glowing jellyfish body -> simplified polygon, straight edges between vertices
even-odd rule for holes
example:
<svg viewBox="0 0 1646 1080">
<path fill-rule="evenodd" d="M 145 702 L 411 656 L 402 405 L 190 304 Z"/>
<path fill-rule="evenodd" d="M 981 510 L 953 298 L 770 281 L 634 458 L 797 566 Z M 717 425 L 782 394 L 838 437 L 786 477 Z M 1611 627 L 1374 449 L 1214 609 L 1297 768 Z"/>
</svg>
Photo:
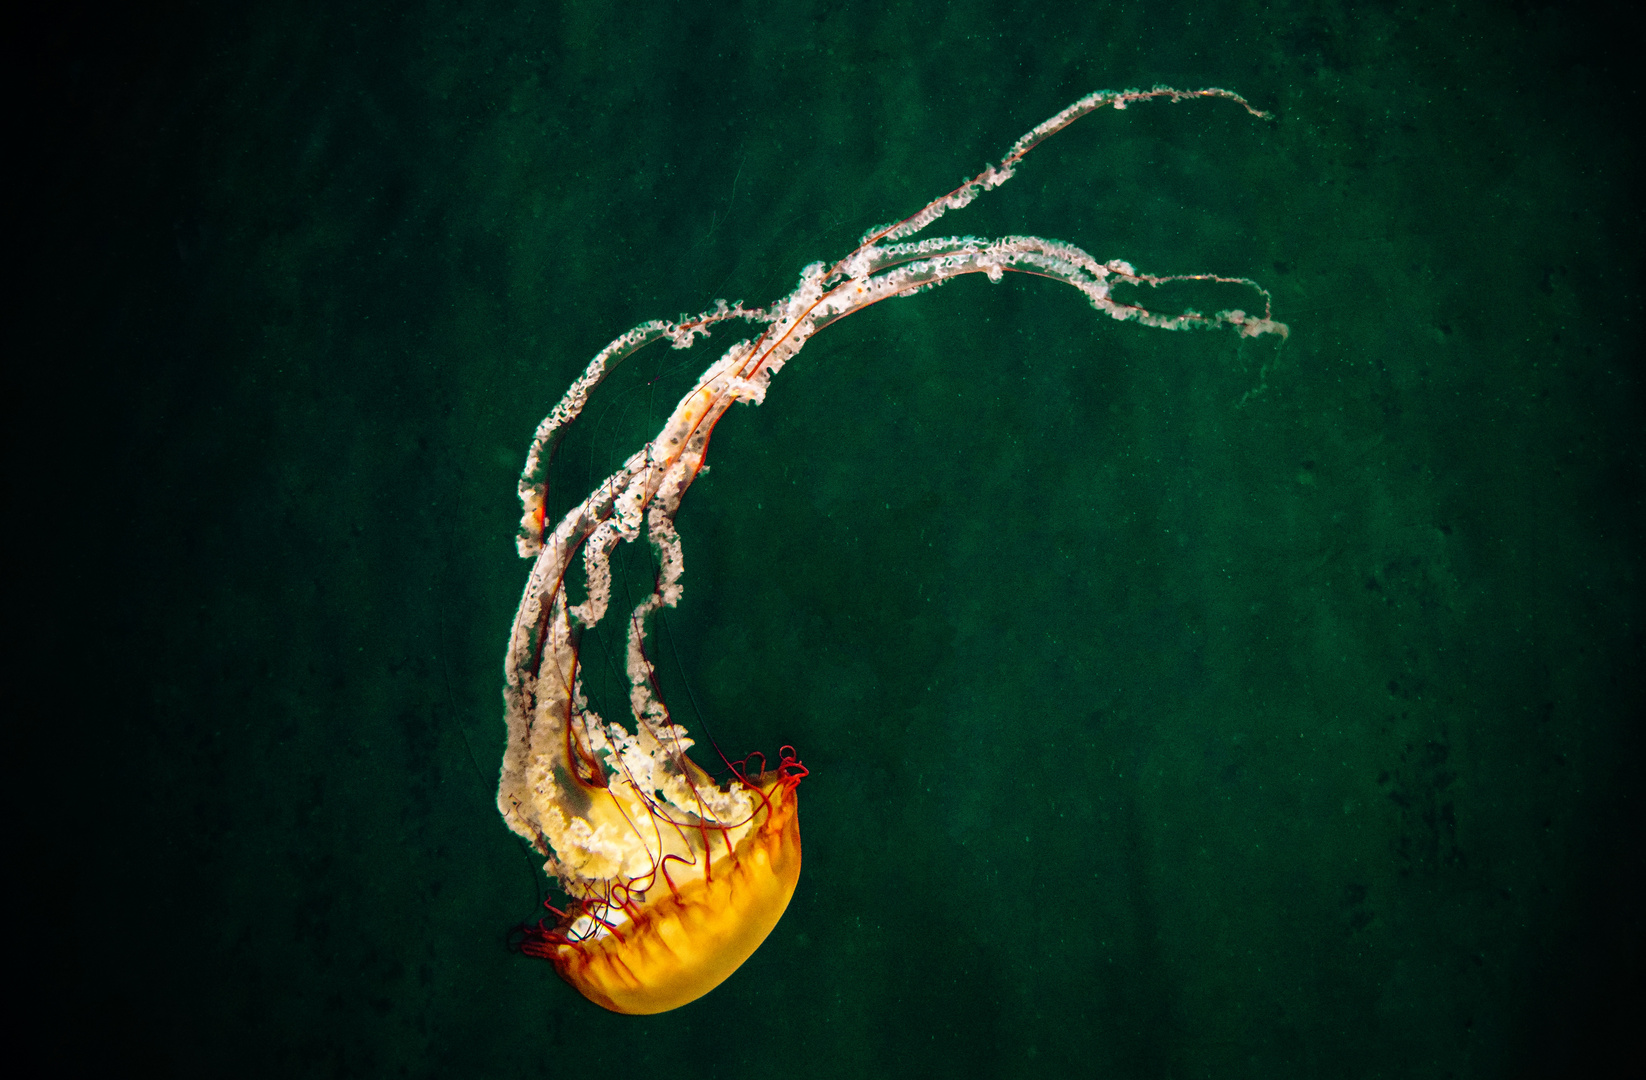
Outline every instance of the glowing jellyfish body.
<svg viewBox="0 0 1646 1080">
<path fill-rule="evenodd" d="M 505 822 L 545 858 L 545 868 L 572 900 L 553 924 L 523 930 L 521 951 L 546 959 L 591 1001 L 621 1013 L 656 1013 L 683 1005 L 719 985 L 755 951 L 779 920 L 797 885 L 801 862 L 796 788 L 806 771 L 788 747 L 773 770 L 750 774 L 734 765 L 728 783 L 717 784 L 685 754 L 692 743 L 661 702 L 645 647 L 650 615 L 682 596 L 683 551 L 673 523 L 682 497 L 701 469 L 712 429 L 734 401 L 762 402 L 771 379 L 817 330 L 881 300 L 916 293 L 964 274 L 982 273 L 995 282 L 1008 270 L 1050 278 L 1079 289 L 1100 313 L 1162 329 L 1227 326 L 1246 336 L 1288 333 L 1270 314 L 1267 291 L 1248 279 L 1206 275 L 1146 276 L 1122 261 L 1100 262 L 1073 245 L 1031 237 L 952 237 L 903 242 L 945 214 L 1011 178 L 1018 162 L 1039 142 L 1090 111 L 1154 99 L 1225 98 L 1265 117 L 1229 91 L 1156 89 L 1090 94 L 1025 135 L 998 164 L 896 224 L 874 229 L 841 261 L 807 266 L 794 292 L 761 310 L 724 303 L 694 318 L 646 323 L 619 337 L 597 355 L 536 432 L 518 488 L 525 508 L 518 547 L 534 564 L 514 622 L 505 668 L 508 736 L 497 803 Z M 550 529 L 545 517 L 543 474 L 549 450 L 608 371 L 630 353 L 663 337 L 682 350 L 732 318 L 764 327 L 725 352 L 676 406 L 660 432 Z M 578 673 L 578 635 L 605 619 L 612 594 L 611 553 L 644 531 L 661 564 L 653 589 L 629 614 L 626 666 L 634 728 L 604 720 L 590 709 Z M 1163 316 L 1111 296 L 1115 284 L 1158 285 L 1177 280 L 1206 280 L 1249 285 L 1265 299 L 1262 317 L 1236 310 Z M 565 592 L 566 572 L 581 554 L 588 595 L 573 605 Z"/>
</svg>

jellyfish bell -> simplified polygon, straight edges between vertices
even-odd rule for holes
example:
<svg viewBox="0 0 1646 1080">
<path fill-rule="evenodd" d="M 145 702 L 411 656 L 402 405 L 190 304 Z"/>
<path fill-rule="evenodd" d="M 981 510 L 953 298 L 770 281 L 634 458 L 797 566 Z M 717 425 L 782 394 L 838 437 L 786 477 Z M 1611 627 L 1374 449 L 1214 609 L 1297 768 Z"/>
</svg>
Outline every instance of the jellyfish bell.
<svg viewBox="0 0 1646 1080">
<path fill-rule="evenodd" d="M 683 495 L 701 471 L 712 430 L 734 402 L 761 403 L 772 378 L 820 329 L 885 299 L 910 296 L 970 273 L 998 282 L 1006 272 L 1031 274 L 1073 286 L 1103 315 L 1160 329 L 1229 328 L 1246 337 L 1288 334 L 1271 316 L 1269 294 L 1250 279 L 1207 274 L 1158 276 L 1140 273 L 1124 260 L 1101 262 L 1072 244 L 1029 236 L 908 238 L 1011 178 L 1018 164 L 1037 144 L 1091 111 L 1151 100 L 1227 99 L 1267 117 L 1230 91 L 1159 88 L 1089 94 L 1024 135 L 999 162 L 901 221 L 871 229 L 842 260 L 806 266 L 794 291 L 763 309 L 721 302 L 698 316 L 648 322 L 625 333 L 599 352 L 536 429 L 518 488 L 524 509 L 517 547 L 533 564 L 512 628 L 505 665 L 505 715 L 508 731 L 497 804 L 508 827 L 534 847 L 571 901 L 555 921 L 520 931 L 520 951 L 552 962 L 559 974 L 591 1000 L 618 1013 L 656 1013 L 688 1003 L 722 983 L 759 947 L 785 911 L 801 870 L 797 785 L 807 772 L 788 747 L 774 770 L 749 774 L 736 766 L 720 785 L 686 755 L 692 740 L 670 717 L 646 652 L 650 616 L 682 597 L 683 548 L 674 523 Z M 656 434 L 550 529 L 543 472 L 558 440 L 611 369 L 636 350 L 661 339 L 682 350 L 732 319 L 754 324 L 758 333 L 734 344 L 699 377 Z M 613 589 L 612 553 L 645 534 L 658 563 L 652 590 L 628 614 L 626 676 L 634 728 L 601 719 L 587 701 L 578 664 L 581 635 L 606 619 Z M 1112 297 L 1114 285 L 1156 286 L 1185 279 L 1251 287 L 1264 299 L 1261 317 L 1239 309 L 1166 315 Z M 567 574 L 581 557 L 586 597 L 574 605 L 566 593 Z"/>
<path fill-rule="evenodd" d="M 562 978 L 595 1003 L 620 1014 L 651 1014 L 673 1009 L 698 998 L 723 982 L 761 945 L 784 913 L 799 880 L 801 856 L 796 787 L 806 771 L 789 753 L 775 771 L 739 778 L 756 798 L 756 810 L 748 821 L 709 836 L 708 851 L 694 851 L 690 857 L 671 853 L 649 874 L 613 891 L 607 899 L 575 902 L 559 914 L 557 924 L 523 930 L 520 951 L 552 962 Z M 625 821 L 640 811 L 632 797 L 608 793 L 610 804 Z"/>
</svg>

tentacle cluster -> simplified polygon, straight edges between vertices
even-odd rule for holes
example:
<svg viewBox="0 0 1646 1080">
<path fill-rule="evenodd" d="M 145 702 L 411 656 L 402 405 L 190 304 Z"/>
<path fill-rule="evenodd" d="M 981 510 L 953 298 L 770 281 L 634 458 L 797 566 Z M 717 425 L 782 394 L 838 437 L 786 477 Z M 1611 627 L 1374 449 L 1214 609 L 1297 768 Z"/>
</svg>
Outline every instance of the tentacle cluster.
<svg viewBox="0 0 1646 1080">
<path fill-rule="evenodd" d="M 682 497 L 702 468 L 712 428 L 733 402 L 762 403 L 772 378 L 820 329 L 884 299 L 914 294 L 974 272 L 997 282 L 1009 271 L 1044 277 L 1076 288 L 1102 314 L 1166 330 L 1224 326 L 1247 336 L 1288 333 L 1272 316 L 1269 294 L 1250 279 L 1206 274 L 1159 276 L 1141 273 L 1124 260 L 1099 261 L 1073 244 L 1030 236 L 911 238 L 940 218 L 1010 179 L 1028 151 L 1078 118 L 1108 104 L 1119 110 L 1139 101 L 1225 98 L 1264 118 L 1238 95 L 1219 89 L 1185 91 L 1157 88 L 1090 94 L 1022 136 L 1001 160 L 903 220 L 869 230 L 855 249 L 836 262 L 807 265 L 793 291 L 763 309 L 719 301 L 698 315 L 644 323 L 624 333 L 596 354 L 533 435 L 518 487 L 523 506 L 518 549 L 534 562 L 511 634 L 506 665 L 505 699 L 508 736 L 497 803 L 509 827 L 536 847 L 573 902 L 555 928 L 521 940 L 527 952 L 621 934 L 662 890 L 680 902 L 685 881 L 697 880 L 706 890 L 717 874 L 730 872 L 756 831 L 778 821 L 777 791 L 793 835 L 791 875 L 798 875 L 798 833 L 793 821 L 793 789 L 806 770 L 787 747 L 775 771 L 752 776 L 737 767 L 723 789 L 685 756 L 692 743 L 662 702 L 646 647 L 650 617 L 681 600 L 684 553 L 674 522 Z M 736 342 L 712 363 L 675 407 L 659 433 L 551 528 L 546 519 L 544 476 L 553 445 L 616 363 L 656 340 L 682 350 L 733 318 L 754 325 L 756 336 Z M 588 707 L 577 665 L 579 635 L 607 618 L 613 588 L 611 558 L 619 544 L 635 542 L 644 532 L 661 565 L 652 590 L 629 612 L 626 663 L 634 728 L 604 721 Z M 1115 285 L 1156 286 L 1187 279 L 1249 286 L 1264 300 L 1261 316 L 1238 310 L 1161 314 L 1114 296 Z M 571 605 L 564 588 L 567 569 L 580 553 L 587 585 L 584 600 Z"/>
</svg>

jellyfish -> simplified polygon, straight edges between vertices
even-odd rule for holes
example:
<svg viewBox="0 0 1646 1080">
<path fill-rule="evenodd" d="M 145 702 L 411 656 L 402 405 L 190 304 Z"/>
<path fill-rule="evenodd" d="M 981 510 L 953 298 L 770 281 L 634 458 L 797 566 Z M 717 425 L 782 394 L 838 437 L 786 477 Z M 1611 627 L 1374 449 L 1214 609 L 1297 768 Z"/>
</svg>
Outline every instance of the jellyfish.
<svg viewBox="0 0 1646 1080">
<path fill-rule="evenodd" d="M 758 754 L 727 766 L 719 781 L 687 755 L 694 743 L 663 702 L 647 647 L 651 617 L 682 598 L 683 546 L 674 521 L 684 495 L 703 468 L 712 430 L 734 402 L 762 403 L 772 379 L 817 331 L 883 300 L 913 295 L 969 273 L 998 282 L 1006 271 L 1036 275 L 1075 287 L 1102 315 L 1165 330 L 1228 327 L 1247 337 L 1289 333 L 1272 315 L 1269 293 L 1251 279 L 1210 274 L 1150 275 L 1121 260 L 1099 261 L 1072 244 L 1029 236 L 909 238 L 1008 180 L 1032 148 L 1088 112 L 1153 100 L 1226 99 L 1268 119 L 1236 93 L 1216 88 L 1188 91 L 1159 87 L 1090 94 L 1025 134 L 1000 161 L 908 217 L 869 230 L 843 259 L 806 266 L 793 292 L 762 309 L 719 301 L 697 316 L 647 322 L 616 338 L 593 359 L 534 433 L 518 487 L 524 510 L 517 540 L 519 554 L 534 561 L 511 631 L 505 664 L 506 747 L 496 803 L 508 827 L 533 847 L 569 901 L 517 935 L 520 952 L 550 961 L 562 978 L 593 1002 L 618 1013 L 652 1014 L 686 1005 L 726 980 L 770 935 L 794 894 L 802 865 L 797 790 L 807 771 L 792 747 L 783 747 L 772 767 Z M 551 528 L 546 515 L 545 472 L 552 449 L 607 373 L 626 357 L 657 340 L 683 350 L 733 319 L 755 327 L 706 369 L 654 436 Z M 611 557 L 619 544 L 636 543 L 643 532 L 658 561 L 653 590 L 628 612 L 626 670 L 633 725 L 603 719 L 589 704 L 578 661 L 582 633 L 607 619 L 612 599 Z M 1234 310 L 1161 314 L 1113 296 L 1115 285 L 1158 285 L 1185 280 L 1244 284 L 1263 298 L 1263 315 Z M 568 596 L 567 576 L 580 556 L 585 584 L 580 603 Z"/>
</svg>

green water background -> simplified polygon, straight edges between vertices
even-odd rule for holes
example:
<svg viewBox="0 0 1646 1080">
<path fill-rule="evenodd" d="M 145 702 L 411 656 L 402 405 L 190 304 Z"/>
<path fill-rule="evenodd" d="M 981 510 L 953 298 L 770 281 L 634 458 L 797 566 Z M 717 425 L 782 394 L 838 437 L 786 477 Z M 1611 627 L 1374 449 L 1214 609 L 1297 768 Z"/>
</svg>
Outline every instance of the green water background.
<svg viewBox="0 0 1646 1080">
<path fill-rule="evenodd" d="M 53 551 L 81 544 L 74 580 L 33 635 L 42 657 L 75 659 L 31 728 L 75 762 L 47 902 L 79 926 L 53 949 L 54 1000 L 96 1022 L 66 1050 L 185 1075 L 1427 1077 L 1557 1076 L 1616 1051 L 1642 1010 L 1639 798 L 1642 497 L 1639 156 L 1621 64 L 1632 39 L 1597 6 L 1267 4 L 640 5 L 259 5 L 87 14 L 47 44 L 38 92 L 66 118 L 41 166 L 70 215 L 50 240 L 61 392 L 13 461 L 45 468 Z M 597 348 L 640 320 L 786 294 L 800 269 L 971 175 L 1031 126 L 1090 90 L 1159 83 L 1232 87 L 1278 117 L 1267 124 L 1226 103 L 1158 104 L 1090 116 L 1034 153 L 1015 180 L 932 231 L 1052 236 L 1157 273 L 1208 271 L 1263 280 L 1290 342 L 1114 324 L 1052 282 L 965 280 L 830 328 L 776 379 L 766 405 L 732 412 L 681 515 L 688 592 L 657 640 L 665 687 L 682 717 L 735 753 L 793 743 L 813 772 L 801 790 L 806 872 L 770 941 L 720 990 L 658 1018 L 609 1016 L 505 945 L 543 887 L 491 805 L 501 746 L 501 649 L 526 568 L 513 554 L 514 477 L 532 428 Z M 574 500 L 642 440 L 731 332 L 686 355 L 655 347 L 622 369 L 555 464 L 556 504 Z M 1252 306 L 1247 293 L 1183 290 L 1149 298 L 1162 306 Z"/>
</svg>

